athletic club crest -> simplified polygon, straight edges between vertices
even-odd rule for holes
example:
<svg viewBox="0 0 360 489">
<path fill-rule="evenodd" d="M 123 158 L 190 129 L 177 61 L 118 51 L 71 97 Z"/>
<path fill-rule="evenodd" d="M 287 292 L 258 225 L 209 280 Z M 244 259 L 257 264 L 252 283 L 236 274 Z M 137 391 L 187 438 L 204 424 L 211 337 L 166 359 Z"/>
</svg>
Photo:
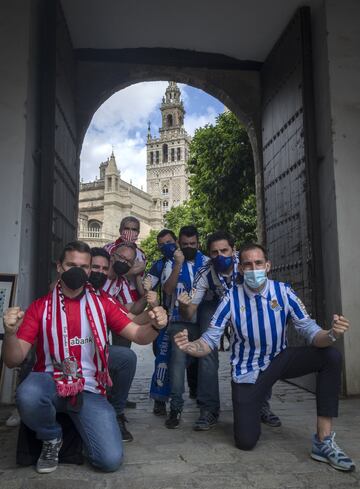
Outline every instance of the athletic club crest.
<svg viewBox="0 0 360 489">
<path fill-rule="evenodd" d="M 272 299 L 270 302 L 270 306 L 273 311 L 276 312 L 282 310 L 282 308 L 276 299 Z"/>
</svg>

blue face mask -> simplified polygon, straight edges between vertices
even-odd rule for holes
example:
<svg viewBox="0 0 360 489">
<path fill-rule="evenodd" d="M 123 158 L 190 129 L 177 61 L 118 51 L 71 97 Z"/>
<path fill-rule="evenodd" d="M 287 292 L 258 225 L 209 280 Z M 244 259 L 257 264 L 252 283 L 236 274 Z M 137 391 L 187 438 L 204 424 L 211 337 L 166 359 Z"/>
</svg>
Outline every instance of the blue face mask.
<svg viewBox="0 0 360 489">
<path fill-rule="evenodd" d="M 167 243 L 160 246 L 160 251 L 165 258 L 169 259 L 173 258 L 174 254 L 175 250 L 176 252 L 177 247 L 175 243 Z"/>
<path fill-rule="evenodd" d="M 215 271 L 218 273 L 222 273 L 229 269 L 230 267 L 233 263 L 233 258 L 232 256 L 228 256 L 226 257 L 222 255 L 219 255 L 212 259 L 212 262 L 214 266 Z"/>
<path fill-rule="evenodd" d="M 265 282 L 267 278 L 267 273 L 265 269 L 261 269 L 263 270 L 256 270 L 244 271 L 244 281 L 249 288 L 253 289 L 257 289 L 261 287 Z"/>
</svg>

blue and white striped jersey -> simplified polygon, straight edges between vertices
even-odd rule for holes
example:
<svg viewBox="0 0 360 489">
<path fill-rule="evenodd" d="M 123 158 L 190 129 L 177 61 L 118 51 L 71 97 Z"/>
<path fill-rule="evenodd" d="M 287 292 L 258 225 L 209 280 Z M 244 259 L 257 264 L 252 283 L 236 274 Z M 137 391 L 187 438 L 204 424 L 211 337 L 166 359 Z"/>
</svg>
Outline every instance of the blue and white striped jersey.
<svg viewBox="0 0 360 489">
<path fill-rule="evenodd" d="M 255 292 L 248 288 L 246 284 L 236 284 L 223 299 L 215 313 L 208 329 L 202 337 L 213 350 L 218 345 L 227 322 L 231 320 L 233 327 L 231 350 L 232 379 L 237 383 L 255 383 L 260 371 L 265 370 L 274 358 L 278 354 L 287 346 L 286 333 L 286 326 L 290 317 L 297 331 L 311 344 L 316 334 L 322 329 L 307 313 L 304 305 L 288 284 L 267 280 L 265 287 L 260 293 Z"/>
</svg>

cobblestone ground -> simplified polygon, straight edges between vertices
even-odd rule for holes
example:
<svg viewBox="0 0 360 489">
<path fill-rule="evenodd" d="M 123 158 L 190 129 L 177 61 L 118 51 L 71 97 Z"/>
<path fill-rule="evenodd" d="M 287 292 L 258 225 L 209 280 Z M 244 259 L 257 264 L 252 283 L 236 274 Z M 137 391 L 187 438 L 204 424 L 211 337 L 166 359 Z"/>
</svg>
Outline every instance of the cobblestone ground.
<svg viewBox="0 0 360 489">
<path fill-rule="evenodd" d="M 325 464 L 312 461 L 309 457 L 311 435 L 314 429 L 315 400 L 313 395 L 287 383 L 280 382 L 273 388 L 272 408 L 282 418 L 282 428 L 263 427 L 262 436 L 255 450 L 247 453 L 234 448 L 232 436 L 232 419 L 228 359 L 228 352 L 220 353 L 220 377 L 222 410 L 220 423 L 209 432 L 198 433 L 192 430 L 192 424 L 197 417 L 198 411 L 195 401 L 189 400 L 187 394 L 181 429 L 169 430 L 164 427 L 164 419 L 155 417 L 152 413 L 152 403 L 148 397 L 148 388 L 153 365 L 151 347 L 136 347 L 138 358 L 138 367 L 130 398 L 137 402 L 137 408 L 126 412 L 129 422 L 129 428 L 136 440 L 125 445 L 124 464 L 118 472 L 110 474 L 99 473 L 86 464 L 82 466 L 60 465 L 56 472 L 46 475 L 37 474 L 33 467 L 17 468 L 15 462 L 16 429 L 4 427 L 4 421 L 12 409 L 4 405 L 0 409 L 0 488 L 13 489 L 84 489 L 118 489 L 122 488 L 141 489 L 234 489 L 341 489 L 360 488 L 360 471 L 349 474 L 336 471 Z M 360 464 L 360 399 L 341 400 L 341 417 L 336 421 L 337 441 L 354 459 L 356 463 Z"/>
</svg>

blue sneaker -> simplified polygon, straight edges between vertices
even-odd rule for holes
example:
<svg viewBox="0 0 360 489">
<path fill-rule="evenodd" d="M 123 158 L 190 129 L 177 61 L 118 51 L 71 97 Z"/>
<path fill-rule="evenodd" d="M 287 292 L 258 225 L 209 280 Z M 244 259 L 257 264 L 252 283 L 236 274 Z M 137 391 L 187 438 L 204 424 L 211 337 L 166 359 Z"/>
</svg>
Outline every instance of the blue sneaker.
<svg viewBox="0 0 360 489">
<path fill-rule="evenodd" d="M 311 458 L 318 461 L 323 462 L 330 464 L 333 468 L 344 471 L 350 472 L 355 470 L 355 465 L 353 462 L 336 443 L 334 440 L 335 436 L 333 431 L 329 436 L 325 437 L 323 441 L 319 440 L 317 434 L 313 435 L 313 443 L 312 447 Z"/>
</svg>

